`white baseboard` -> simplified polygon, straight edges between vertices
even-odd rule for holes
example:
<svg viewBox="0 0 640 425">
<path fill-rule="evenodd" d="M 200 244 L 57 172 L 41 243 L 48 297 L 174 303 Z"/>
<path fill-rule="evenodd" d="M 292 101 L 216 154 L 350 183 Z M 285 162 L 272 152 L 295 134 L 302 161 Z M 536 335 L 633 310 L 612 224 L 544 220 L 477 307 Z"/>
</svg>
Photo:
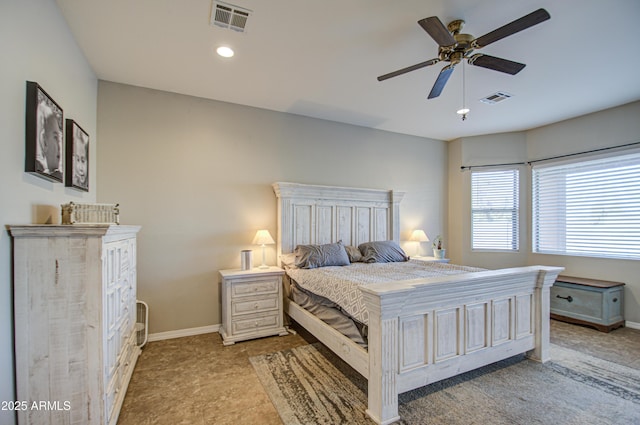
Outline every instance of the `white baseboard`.
<svg viewBox="0 0 640 425">
<path fill-rule="evenodd" d="M 625 326 L 633 329 L 636 329 L 640 330 L 640 323 L 636 322 L 626 321 L 625 324 Z"/>
<path fill-rule="evenodd" d="M 183 337 L 203 334 L 218 332 L 220 327 L 220 323 L 215 325 L 212 325 L 200 327 L 184 329 L 163 332 L 148 334 L 148 341 L 150 342 Z"/>
</svg>

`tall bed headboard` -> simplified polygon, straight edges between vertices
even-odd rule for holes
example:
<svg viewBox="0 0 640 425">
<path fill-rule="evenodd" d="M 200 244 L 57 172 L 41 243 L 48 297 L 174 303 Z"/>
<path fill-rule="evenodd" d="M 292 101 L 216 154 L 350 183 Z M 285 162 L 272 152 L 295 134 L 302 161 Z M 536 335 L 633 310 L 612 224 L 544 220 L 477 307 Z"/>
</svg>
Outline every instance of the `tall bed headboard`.
<svg viewBox="0 0 640 425">
<path fill-rule="evenodd" d="M 272 185 L 277 198 L 277 245 L 278 263 L 282 254 L 291 253 L 298 244 L 323 244 L 336 242 L 342 240 L 344 244 L 357 246 L 361 243 L 372 241 L 387 240 L 399 241 L 399 205 L 405 193 L 399 191 L 311 185 L 285 182 L 277 182 Z"/>
</svg>

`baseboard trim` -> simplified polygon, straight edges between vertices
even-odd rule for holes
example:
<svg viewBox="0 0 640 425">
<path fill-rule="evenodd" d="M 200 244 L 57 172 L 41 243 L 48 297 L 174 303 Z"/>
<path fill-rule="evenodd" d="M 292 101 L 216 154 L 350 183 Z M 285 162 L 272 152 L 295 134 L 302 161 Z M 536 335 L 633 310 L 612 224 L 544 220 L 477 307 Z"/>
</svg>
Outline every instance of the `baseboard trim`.
<svg viewBox="0 0 640 425">
<path fill-rule="evenodd" d="M 626 321 L 625 324 L 625 326 L 633 329 L 636 329 L 640 330 L 640 323 L 636 322 Z"/>
<path fill-rule="evenodd" d="M 200 327 L 183 329 L 149 334 L 148 339 L 149 342 L 171 339 L 202 334 L 218 332 L 220 327 L 220 323 L 215 325 L 212 325 Z"/>
</svg>

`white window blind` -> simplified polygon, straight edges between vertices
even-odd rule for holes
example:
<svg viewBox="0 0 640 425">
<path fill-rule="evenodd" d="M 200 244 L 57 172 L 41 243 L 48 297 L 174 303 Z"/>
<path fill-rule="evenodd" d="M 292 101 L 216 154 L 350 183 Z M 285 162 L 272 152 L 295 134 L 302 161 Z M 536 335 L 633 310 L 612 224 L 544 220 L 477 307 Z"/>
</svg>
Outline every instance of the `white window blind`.
<svg viewBox="0 0 640 425">
<path fill-rule="evenodd" d="M 539 253 L 601 257 L 640 259 L 640 153 L 632 153 L 597 159 L 563 164 L 534 166 L 532 177 L 533 229 L 533 251 Z"/>
<path fill-rule="evenodd" d="M 519 170 L 510 170 L 488 171 L 475 171 L 471 173 L 472 189 L 472 250 L 500 250 L 517 251 L 519 247 Z"/>
</svg>

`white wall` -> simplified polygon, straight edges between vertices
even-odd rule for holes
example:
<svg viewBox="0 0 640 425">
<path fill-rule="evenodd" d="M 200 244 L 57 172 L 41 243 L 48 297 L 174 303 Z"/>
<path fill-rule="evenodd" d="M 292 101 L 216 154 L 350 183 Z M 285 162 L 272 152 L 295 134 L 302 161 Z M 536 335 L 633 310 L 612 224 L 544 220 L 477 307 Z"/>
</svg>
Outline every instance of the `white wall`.
<svg viewBox="0 0 640 425">
<path fill-rule="evenodd" d="M 433 237 L 445 231 L 446 189 L 446 143 L 305 117 L 101 81 L 99 85 L 98 128 L 101 142 L 99 148 L 99 202 L 119 202 L 122 222 L 141 225 L 138 254 L 138 298 L 149 303 L 151 333 L 220 324 L 220 305 L 217 270 L 240 267 L 240 249 L 255 249 L 256 262 L 260 260 L 260 248 L 249 245 L 257 229 L 267 228 L 276 236 L 276 199 L 270 184 L 277 181 L 401 190 L 408 192 L 401 205 L 401 239 L 408 239 L 411 230 L 420 227 Z M 267 262 L 275 265 L 275 245 L 267 250 Z M 412 253 L 415 245 L 406 248 Z"/>
<path fill-rule="evenodd" d="M 532 254 L 530 246 L 531 223 L 530 216 L 530 174 L 527 167 L 521 175 L 526 182 L 521 188 L 521 249 L 519 253 L 507 254 L 472 252 L 470 246 L 470 181 L 469 172 L 460 172 L 460 166 L 494 164 L 540 159 L 640 141 L 640 101 L 524 132 L 465 138 L 449 143 L 449 231 L 450 237 L 448 254 L 455 262 L 478 265 L 491 268 L 541 264 L 565 267 L 565 275 L 623 282 L 626 283 L 625 298 L 625 319 L 640 324 L 640 263 L 636 260 L 618 260 L 563 256 Z"/>
<path fill-rule="evenodd" d="M 0 57 L 2 61 L 0 68 L 0 172 L 0 198 L 2 203 L 0 209 L 0 221 L 3 225 L 31 223 L 60 222 L 60 204 L 71 201 L 84 202 L 95 202 L 95 183 L 89 193 L 78 192 L 59 183 L 51 183 L 41 178 L 24 173 L 25 147 L 25 108 L 26 80 L 38 82 L 62 108 L 65 118 L 73 118 L 90 134 L 93 149 L 90 156 L 92 167 L 89 182 L 95 182 L 95 168 L 97 80 L 72 36 L 54 0 L 1 0 L 0 5 Z M 13 311 L 12 306 L 13 292 L 11 276 L 11 246 L 9 233 L 5 229 L 0 234 L 0 401 L 15 400 L 13 364 Z M 13 413 L 0 410 L 0 425 L 13 424 L 15 420 Z"/>
</svg>

